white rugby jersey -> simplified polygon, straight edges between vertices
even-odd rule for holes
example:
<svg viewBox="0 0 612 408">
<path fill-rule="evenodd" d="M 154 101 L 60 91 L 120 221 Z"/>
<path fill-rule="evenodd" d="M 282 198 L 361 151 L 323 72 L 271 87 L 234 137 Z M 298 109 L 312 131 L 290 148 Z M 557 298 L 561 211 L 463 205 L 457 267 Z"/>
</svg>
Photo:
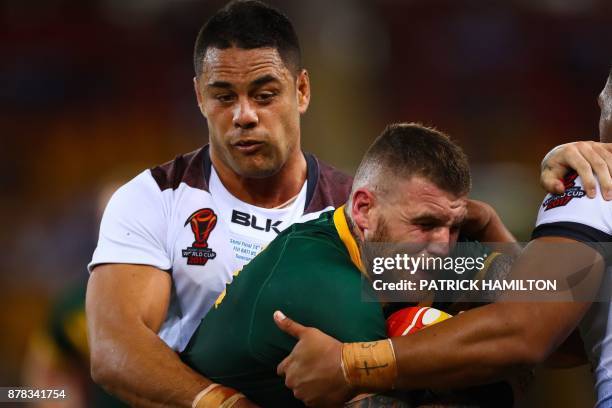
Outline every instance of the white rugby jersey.
<svg viewBox="0 0 612 408">
<path fill-rule="evenodd" d="M 109 201 L 101 222 L 98 245 L 88 266 L 89 272 L 98 264 L 113 263 L 138 264 L 154 266 L 171 274 L 173 284 L 168 314 L 158 334 L 169 346 L 179 352 L 184 349 L 201 320 L 233 277 L 233 273 L 239 270 L 280 232 L 292 224 L 316 218 L 322 212 L 342 205 L 348 197 L 352 181 L 350 177 L 319 161 L 312 154 L 305 154 L 307 165 L 307 180 L 293 203 L 281 209 L 265 209 L 240 201 L 225 188 L 211 165 L 208 146 L 181 156 L 168 163 L 143 172 L 120 188 Z"/>
<path fill-rule="evenodd" d="M 608 291 L 612 282 L 611 276 L 612 270 L 610 263 L 608 246 L 612 244 L 599 245 L 595 243 L 612 243 L 612 202 L 607 202 L 602 198 L 598 185 L 596 198 L 590 199 L 586 196 L 581 180 L 573 171 L 564 180 L 566 191 L 563 195 L 548 195 L 544 200 L 540 208 L 535 229 L 532 236 L 533 239 L 546 236 L 560 236 L 587 243 L 592 247 L 600 252 L 606 261 L 606 269 L 602 283 L 602 291 Z M 612 407 L 612 319 L 609 302 L 594 302 L 580 323 L 580 331 L 595 375 L 597 399 L 597 407 Z"/>
</svg>

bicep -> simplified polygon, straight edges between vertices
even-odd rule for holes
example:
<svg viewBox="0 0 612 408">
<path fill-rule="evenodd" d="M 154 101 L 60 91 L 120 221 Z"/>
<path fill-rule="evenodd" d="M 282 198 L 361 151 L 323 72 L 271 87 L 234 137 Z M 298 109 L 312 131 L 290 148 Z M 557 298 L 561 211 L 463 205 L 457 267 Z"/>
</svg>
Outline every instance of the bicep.
<svg viewBox="0 0 612 408">
<path fill-rule="evenodd" d="M 536 344 L 541 344 L 550 352 L 560 344 L 573 331 L 593 300 L 596 299 L 606 265 L 601 254 L 589 246 L 571 239 L 551 236 L 535 239 L 528 244 L 514 265 L 507 279 L 526 282 L 527 280 L 556 282 L 556 290 L 546 291 L 531 290 L 526 292 L 508 291 L 503 293 L 495 307 L 503 310 L 506 318 L 514 321 L 524 334 Z"/>
<path fill-rule="evenodd" d="M 143 265 L 119 264 L 104 264 L 95 267 L 89 279 L 86 300 L 86 309 L 90 334 L 96 334 L 96 329 L 115 328 L 141 323 L 154 332 L 158 332 L 165 318 L 170 300 L 171 286 L 171 278 L 169 273 L 151 266 Z"/>
<path fill-rule="evenodd" d="M 499 299 L 508 301 L 523 300 L 528 295 L 530 301 L 565 301 L 569 302 L 594 300 L 602 280 L 605 263 L 604 258 L 600 252 L 588 242 L 580 242 L 574 239 L 560 236 L 545 236 L 533 240 L 527 245 L 515 262 L 510 272 L 507 276 L 506 280 L 522 280 L 545 281 L 555 283 L 555 289 L 539 290 L 534 289 L 522 294 L 518 292 L 506 291 Z"/>
</svg>

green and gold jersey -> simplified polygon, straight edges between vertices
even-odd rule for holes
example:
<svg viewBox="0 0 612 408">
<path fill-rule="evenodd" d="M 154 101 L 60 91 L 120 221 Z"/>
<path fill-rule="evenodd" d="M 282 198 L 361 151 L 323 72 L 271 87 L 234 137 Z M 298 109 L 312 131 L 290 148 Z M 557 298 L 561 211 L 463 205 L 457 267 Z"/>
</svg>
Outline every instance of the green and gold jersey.
<svg viewBox="0 0 612 408">
<path fill-rule="evenodd" d="M 273 311 L 280 310 L 303 325 L 316 327 L 343 342 L 369 341 L 386 338 L 385 319 L 381 305 L 375 301 L 374 294 L 362 293 L 359 251 L 349 230 L 342 208 L 324 213 L 316 220 L 301 224 L 295 224 L 282 233 L 237 275 L 202 322 L 181 357 L 186 363 L 212 380 L 237 389 L 244 393 L 253 401 L 264 407 L 280 407 L 303 406 L 284 385 L 284 381 L 276 373 L 276 367 L 292 350 L 296 340 L 278 329 L 273 320 Z M 362 301 L 366 297 L 372 295 L 371 301 Z"/>
<path fill-rule="evenodd" d="M 280 310 L 301 324 L 315 327 L 343 342 L 373 341 L 386 338 L 385 313 L 370 284 L 361 284 L 363 267 L 358 246 L 350 232 L 344 213 L 344 206 L 336 210 L 324 213 L 317 219 L 306 223 L 295 224 L 283 232 L 263 251 L 239 272 L 218 299 L 215 305 L 203 320 L 181 356 L 184 362 L 213 381 L 238 389 L 254 402 L 264 407 L 281 407 L 303 406 L 284 385 L 284 380 L 276 375 L 276 367 L 291 351 L 297 340 L 278 329 L 273 320 L 273 311 Z M 463 256 L 478 256 L 488 252 L 487 247 L 475 242 Z M 395 302 L 387 307 L 387 314 L 407 305 Z"/>
</svg>

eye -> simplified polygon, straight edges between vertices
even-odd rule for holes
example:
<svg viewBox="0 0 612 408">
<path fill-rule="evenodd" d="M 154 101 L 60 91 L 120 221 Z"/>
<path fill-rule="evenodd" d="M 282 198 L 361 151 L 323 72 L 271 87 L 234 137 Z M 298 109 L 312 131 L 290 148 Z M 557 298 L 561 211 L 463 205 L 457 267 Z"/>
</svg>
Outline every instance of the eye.
<svg viewBox="0 0 612 408">
<path fill-rule="evenodd" d="M 424 224 L 419 224 L 420 228 L 425 231 L 430 231 L 434 229 L 437 226 L 431 223 L 422 223 Z"/>
<path fill-rule="evenodd" d="M 276 93 L 268 91 L 264 91 L 266 92 L 260 92 L 255 95 L 254 98 L 257 102 L 261 102 L 265 103 L 266 102 L 270 102 L 275 95 L 276 97 Z"/>
<path fill-rule="evenodd" d="M 233 102 L 235 99 L 235 95 L 233 94 L 220 94 L 215 96 L 215 98 L 220 102 L 225 104 Z"/>
</svg>

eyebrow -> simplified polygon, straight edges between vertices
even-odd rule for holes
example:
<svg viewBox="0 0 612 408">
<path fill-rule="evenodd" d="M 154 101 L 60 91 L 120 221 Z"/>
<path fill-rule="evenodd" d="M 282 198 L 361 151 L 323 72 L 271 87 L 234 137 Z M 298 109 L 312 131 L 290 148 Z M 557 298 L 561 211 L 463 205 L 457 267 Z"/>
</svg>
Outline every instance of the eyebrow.
<svg viewBox="0 0 612 408">
<path fill-rule="evenodd" d="M 229 89 L 233 86 L 228 82 L 222 81 L 217 81 L 207 84 L 207 87 L 212 88 L 216 88 Z"/>
<path fill-rule="evenodd" d="M 259 87 L 271 82 L 279 82 L 279 79 L 272 75 L 268 74 L 257 78 L 249 84 L 249 88 L 254 88 Z M 208 83 L 206 87 L 213 88 L 230 89 L 234 86 L 230 82 L 224 81 L 213 81 L 215 82 Z"/>
<path fill-rule="evenodd" d="M 278 78 L 270 74 L 268 74 L 258 78 L 251 82 L 250 87 L 259 87 L 266 84 L 270 82 L 279 82 Z"/>
<path fill-rule="evenodd" d="M 412 223 L 419 224 L 433 224 L 438 225 L 445 224 L 449 218 L 445 217 L 441 217 L 431 214 L 420 214 L 422 215 L 418 215 L 412 219 Z"/>
<path fill-rule="evenodd" d="M 444 225 L 449 221 L 449 217 L 436 215 L 437 214 L 423 213 L 425 214 L 420 214 L 413 218 L 410 222 L 417 224 L 427 224 Z M 452 223 L 451 227 L 460 227 L 464 224 L 465 220 L 465 216 L 464 216 Z"/>
</svg>

